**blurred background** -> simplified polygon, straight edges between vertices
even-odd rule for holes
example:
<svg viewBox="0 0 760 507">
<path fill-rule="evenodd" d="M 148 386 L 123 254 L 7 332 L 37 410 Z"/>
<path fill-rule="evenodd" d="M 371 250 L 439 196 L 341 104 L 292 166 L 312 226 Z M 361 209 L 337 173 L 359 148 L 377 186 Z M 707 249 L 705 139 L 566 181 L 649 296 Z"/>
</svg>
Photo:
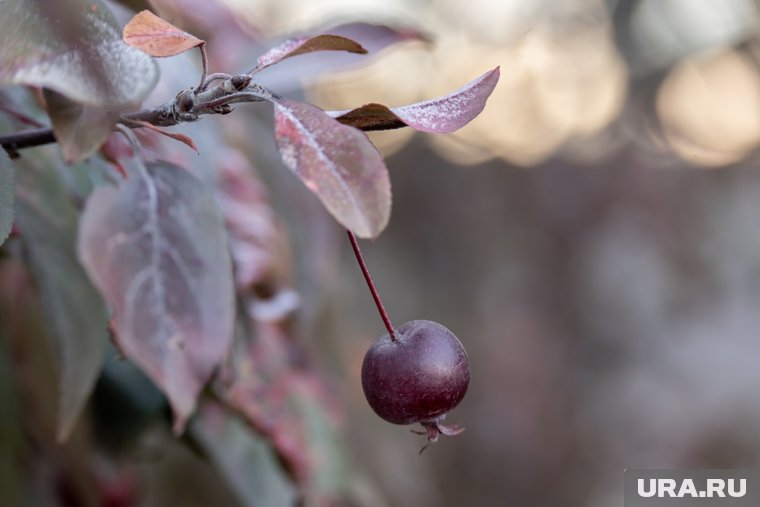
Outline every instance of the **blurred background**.
<svg viewBox="0 0 760 507">
<path fill-rule="evenodd" d="M 361 245 L 394 324 L 416 319 L 436 320 L 451 329 L 467 348 L 473 370 L 469 394 L 447 420 L 464 424 L 468 431 L 455 438 L 445 438 L 418 457 L 422 438 L 376 417 L 365 402 L 360 383 L 360 365 L 366 350 L 384 330 L 343 232 L 311 194 L 278 162 L 271 134 L 271 109 L 205 119 L 254 161 L 287 234 L 295 270 L 291 280 L 300 302 L 295 324 L 299 343 L 314 357 L 345 414 L 339 438 L 350 451 L 352 466 L 366 477 L 357 505 L 436 506 L 621 507 L 624 468 L 755 468 L 760 466 L 760 195 L 760 2 L 749 0 L 469 0 L 322 0 L 155 0 L 173 22 L 208 38 L 212 70 L 246 69 L 272 40 L 356 21 L 385 24 L 407 32 L 407 40 L 335 68 L 321 60 L 293 59 L 290 72 L 261 73 L 261 82 L 327 109 L 343 109 L 369 102 L 401 105 L 446 94 L 499 64 L 502 77 L 481 116 L 456 134 L 435 136 L 404 130 L 370 134 L 387 159 L 393 187 L 393 211 L 389 226 L 379 238 Z M 180 89 L 164 69 L 158 104 Z M 202 152 L 213 153 L 213 137 L 194 137 Z M 298 68 L 311 69 L 303 79 L 293 77 Z"/>
<path fill-rule="evenodd" d="M 372 136 L 388 156 L 395 200 L 390 226 L 375 242 L 363 244 L 367 260 L 395 323 L 421 318 L 439 321 L 454 331 L 468 349 L 473 371 L 469 394 L 448 419 L 466 424 L 464 435 L 442 441 L 418 458 L 419 438 L 374 416 L 362 397 L 359 376 L 362 354 L 383 329 L 341 231 L 329 224 L 325 229 L 334 241 L 318 260 L 332 269 L 320 272 L 319 295 L 304 299 L 305 307 L 322 306 L 319 331 L 310 336 L 312 347 L 339 359 L 340 389 L 349 406 L 348 437 L 356 455 L 391 505 L 622 506 L 622 471 L 628 467 L 753 468 L 760 464 L 760 367 L 760 172 L 757 149 L 760 138 L 760 29 L 757 3 L 750 0 L 589 0 L 547 1 L 504 0 L 286 1 L 229 2 L 266 34 L 306 30 L 316 25 L 356 19 L 414 26 L 428 35 L 433 43 L 410 42 L 389 48 L 364 67 L 320 77 L 305 95 L 322 108 L 340 109 L 375 100 L 395 106 L 444 94 L 499 64 L 502 78 L 482 115 L 455 135 L 431 136 L 404 130 Z"/>
</svg>

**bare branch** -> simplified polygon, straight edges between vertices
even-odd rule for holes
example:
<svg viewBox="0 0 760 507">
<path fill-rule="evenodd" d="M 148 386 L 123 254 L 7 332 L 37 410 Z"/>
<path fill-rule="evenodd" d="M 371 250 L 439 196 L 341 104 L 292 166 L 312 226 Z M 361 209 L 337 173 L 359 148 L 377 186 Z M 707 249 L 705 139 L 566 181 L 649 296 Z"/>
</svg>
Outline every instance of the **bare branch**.
<svg viewBox="0 0 760 507">
<path fill-rule="evenodd" d="M 213 74 L 204 79 L 208 82 L 220 80 L 221 82 L 212 88 L 196 94 L 196 90 L 188 90 L 181 92 L 172 100 L 158 107 L 124 115 L 125 121 L 133 120 L 130 126 L 135 128 L 137 122 L 146 122 L 155 126 L 166 127 L 197 121 L 202 115 L 215 114 L 226 114 L 231 112 L 230 104 L 238 103 L 270 101 L 279 97 L 274 92 L 257 84 L 251 84 L 249 75 L 233 75 Z M 55 136 L 51 128 L 42 128 L 0 136 L 0 144 L 10 154 L 15 154 L 17 150 L 56 142 Z"/>
<path fill-rule="evenodd" d="M 57 142 L 53 132 L 51 128 L 41 128 L 0 136 L 0 142 L 9 154 L 12 154 L 18 150 L 29 147 Z"/>
</svg>

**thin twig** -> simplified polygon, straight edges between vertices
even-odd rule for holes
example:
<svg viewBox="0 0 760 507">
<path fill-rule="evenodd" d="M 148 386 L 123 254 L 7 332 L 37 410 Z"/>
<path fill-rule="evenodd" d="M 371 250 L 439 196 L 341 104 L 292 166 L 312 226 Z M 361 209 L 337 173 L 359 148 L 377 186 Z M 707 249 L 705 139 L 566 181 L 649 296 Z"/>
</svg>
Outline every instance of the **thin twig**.
<svg viewBox="0 0 760 507">
<path fill-rule="evenodd" d="M 25 148 L 52 143 L 57 141 L 52 128 L 42 128 L 24 131 L 6 135 L 0 136 L 0 144 L 10 153 Z"/>
<path fill-rule="evenodd" d="M 202 73 L 199 86 L 196 88 L 195 93 L 197 95 L 205 89 L 207 82 L 208 61 L 207 54 L 205 47 L 206 43 L 202 42 L 198 47 L 201 55 L 202 67 Z"/>
<path fill-rule="evenodd" d="M 117 123 L 114 128 L 126 138 L 129 143 L 134 155 L 138 157 L 141 149 L 140 144 L 136 136 L 129 127 L 122 123 Z"/>
<path fill-rule="evenodd" d="M 224 105 L 243 102 L 260 102 L 266 100 L 262 95 L 256 92 L 244 91 L 246 92 L 238 92 L 230 94 L 208 102 L 203 105 L 203 109 L 199 109 L 199 113 L 205 112 L 206 109 L 211 110 Z"/>
<path fill-rule="evenodd" d="M 391 341 L 396 341 L 396 337 L 394 329 L 388 314 L 385 309 L 375 285 L 364 260 L 357 241 L 353 233 L 349 230 L 347 232 L 353 251 L 375 303 L 382 320 L 389 334 Z"/>
<path fill-rule="evenodd" d="M 207 76 L 203 87 L 200 91 L 204 91 L 207 86 L 211 83 L 218 80 L 222 80 L 231 79 L 233 75 L 225 73 L 212 73 Z"/>
<path fill-rule="evenodd" d="M 122 123 L 117 123 L 113 129 L 125 136 L 132 150 L 132 157 L 125 159 L 128 163 L 125 169 L 127 177 L 135 171 L 143 178 L 148 178 L 147 171 L 143 159 L 140 142 L 135 134 L 128 126 Z"/>
</svg>

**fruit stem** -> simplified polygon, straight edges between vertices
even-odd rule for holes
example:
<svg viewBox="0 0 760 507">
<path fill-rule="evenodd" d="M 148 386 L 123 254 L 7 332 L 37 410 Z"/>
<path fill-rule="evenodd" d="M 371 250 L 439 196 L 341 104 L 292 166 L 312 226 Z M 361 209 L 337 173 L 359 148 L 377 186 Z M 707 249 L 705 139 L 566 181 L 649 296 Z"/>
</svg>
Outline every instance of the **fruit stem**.
<svg viewBox="0 0 760 507">
<path fill-rule="evenodd" d="M 379 313 L 389 334 L 391 341 L 396 341 L 396 337 L 392 323 L 384 307 L 381 299 L 377 290 L 367 267 L 356 239 L 353 233 L 347 229 L 347 233 L 356 258 L 373 298 Z"/>
</svg>

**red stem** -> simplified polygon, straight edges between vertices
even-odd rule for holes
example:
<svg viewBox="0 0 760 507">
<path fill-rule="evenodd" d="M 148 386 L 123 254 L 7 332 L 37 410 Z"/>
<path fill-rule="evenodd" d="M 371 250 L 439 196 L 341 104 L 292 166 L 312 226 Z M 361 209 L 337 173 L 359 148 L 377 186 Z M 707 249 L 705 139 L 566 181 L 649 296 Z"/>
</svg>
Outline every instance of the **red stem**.
<svg viewBox="0 0 760 507">
<path fill-rule="evenodd" d="M 350 242 L 358 263 L 371 293 L 379 313 L 388 332 L 391 340 L 395 342 L 396 338 L 393 326 L 387 313 L 367 267 L 356 239 L 353 233 L 349 229 L 347 232 Z"/>
</svg>

